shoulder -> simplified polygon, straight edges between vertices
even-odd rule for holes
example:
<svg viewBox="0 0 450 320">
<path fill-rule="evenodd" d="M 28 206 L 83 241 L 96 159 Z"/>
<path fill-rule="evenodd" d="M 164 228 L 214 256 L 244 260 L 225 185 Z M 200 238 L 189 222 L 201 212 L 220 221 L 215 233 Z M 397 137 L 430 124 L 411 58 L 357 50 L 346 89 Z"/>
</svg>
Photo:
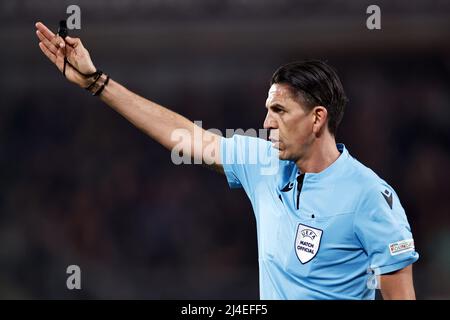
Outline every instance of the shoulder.
<svg viewBox="0 0 450 320">
<path fill-rule="evenodd" d="M 351 164 L 350 169 L 350 174 L 352 174 L 354 181 L 365 188 L 362 189 L 369 191 L 379 187 L 380 186 L 385 186 L 391 188 L 388 183 L 384 180 L 376 173 L 370 168 L 366 166 L 360 162 L 356 159 L 350 156 L 349 160 Z"/>
<path fill-rule="evenodd" d="M 221 143 L 221 160 L 226 176 L 234 176 L 236 180 L 240 180 L 240 183 L 249 185 L 262 182 L 274 182 L 276 176 L 279 174 L 281 165 L 278 156 L 278 150 L 274 149 L 269 141 L 255 137 L 235 134 L 229 138 L 222 138 Z"/>
<path fill-rule="evenodd" d="M 359 188 L 358 194 L 359 198 L 357 207 L 357 211 L 364 213 L 384 211 L 396 211 L 400 210 L 403 211 L 400 201 L 393 187 L 380 177 L 372 170 L 351 156 L 350 160 L 352 163 L 349 174 L 352 174 L 352 180 Z"/>
</svg>

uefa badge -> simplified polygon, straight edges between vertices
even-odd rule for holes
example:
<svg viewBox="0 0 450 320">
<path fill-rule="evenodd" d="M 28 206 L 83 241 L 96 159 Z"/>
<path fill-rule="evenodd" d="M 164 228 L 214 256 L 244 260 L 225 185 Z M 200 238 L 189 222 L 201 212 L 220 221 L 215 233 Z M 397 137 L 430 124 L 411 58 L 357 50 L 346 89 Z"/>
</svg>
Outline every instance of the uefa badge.
<svg viewBox="0 0 450 320">
<path fill-rule="evenodd" d="M 323 231 L 312 227 L 301 224 L 299 224 L 297 230 L 296 238 L 295 243 L 295 248 L 296 254 L 301 263 L 305 264 L 312 260 L 316 255 L 319 250 L 320 244 L 321 239 Z"/>
</svg>

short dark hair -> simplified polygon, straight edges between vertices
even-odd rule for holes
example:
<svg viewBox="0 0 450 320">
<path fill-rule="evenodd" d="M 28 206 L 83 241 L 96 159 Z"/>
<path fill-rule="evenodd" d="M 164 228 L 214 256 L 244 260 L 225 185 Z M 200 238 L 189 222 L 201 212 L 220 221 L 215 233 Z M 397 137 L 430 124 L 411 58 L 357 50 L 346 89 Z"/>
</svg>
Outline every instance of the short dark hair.
<svg viewBox="0 0 450 320">
<path fill-rule="evenodd" d="M 335 135 L 338 127 L 343 117 L 345 106 L 348 100 L 346 96 L 341 82 L 335 70 L 323 61 L 315 60 L 309 60 L 305 61 L 299 61 L 286 64 L 277 69 L 271 78 L 270 85 L 277 83 L 282 84 L 288 84 L 292 88 L 299 93 L 303 103 L 307 109 L 311 109 L 315 106 L 321 105 L 327 109 L 328 115 L 328 128 L 331 134 Z"/>
</svg>

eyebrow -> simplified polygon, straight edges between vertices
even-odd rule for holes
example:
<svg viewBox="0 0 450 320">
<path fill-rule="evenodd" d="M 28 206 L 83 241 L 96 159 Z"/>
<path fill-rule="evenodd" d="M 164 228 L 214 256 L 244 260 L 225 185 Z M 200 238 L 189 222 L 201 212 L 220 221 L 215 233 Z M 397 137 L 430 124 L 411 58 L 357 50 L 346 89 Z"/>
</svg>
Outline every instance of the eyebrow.
<svg viewBox="0 0 450 320">
<path fill-rule="evenodd" d="M 286 107 L 277 103 L 267 106 L 266 104 L 266 109 L 273 108 L 277 108 L 281 109 L 286 110 Z"/>
</svg>

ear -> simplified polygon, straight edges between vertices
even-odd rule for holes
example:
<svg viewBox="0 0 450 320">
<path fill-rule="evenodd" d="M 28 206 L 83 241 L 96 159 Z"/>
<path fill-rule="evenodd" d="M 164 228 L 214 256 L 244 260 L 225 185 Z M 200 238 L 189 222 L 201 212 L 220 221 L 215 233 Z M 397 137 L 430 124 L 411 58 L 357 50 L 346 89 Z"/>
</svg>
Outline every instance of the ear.
<svg viewBox="0 0 450 320">
<path fill-rule="evenodd" d="M 317 134 L 321 133 L 326 128 L 327 124 L 328 113 L 326 108 L 322 106 L 315 106 L 312 111 L 313 121 L 313 131 L 316 135 Z"/>
</svg>

